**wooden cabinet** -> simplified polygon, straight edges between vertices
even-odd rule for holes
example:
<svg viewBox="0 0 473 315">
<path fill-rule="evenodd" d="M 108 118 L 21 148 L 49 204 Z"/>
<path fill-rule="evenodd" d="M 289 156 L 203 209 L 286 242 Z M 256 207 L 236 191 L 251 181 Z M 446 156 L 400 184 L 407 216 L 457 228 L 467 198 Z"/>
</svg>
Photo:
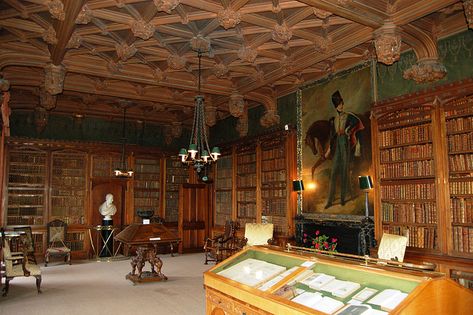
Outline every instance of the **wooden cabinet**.
<svg viewBox="0 0 473 315">
<path fill-rule="evenodd" d="M 439 270 L 460 280 L 468 282 L 473 276 L 473 197 L 473 96 L 471 92 L 473 85 L 473 79 L 461 82 L 375 104 L 373 111 L 372 125 L 375 180 L 375 209 L 376 233 L 378 240 L 384 232 L 407 235 L 409 240 L 406 258 L 418 261 L 428 261 L 437 263 Z"/>
<path fill-rule="evenodd" d="M 225 221 L 230 219 L 238 221 L 243 230 L 246 223 L 267 222 L 274 223 L 275 237 L 283 243 L 290 237 L 294 235 L 294 219 L 296 212 L 296 193 L 291 190 L 291 183 L 296 174 L 295 157 L 295 135 L 292 131 L 286 132 L 280 131 L 253 139 L 238 143 L 228 148 L 217 162 L 215 181 L 215 192 L 216 198 L 213 225 L 215 229 L 222 229 Z"/>
<path fill-rule="evenodd" d="M 275 250 L 268 247 L 254 247 L 243 250 L 204 273 L 204 285 L 206 289 L 206 314 L 333 314 L 344 308 L 347 314 L 358 314 L 362 312 L 348 312 L 347 308 L 356 301 L 366 309 L 378 310 L 380 314 L 442 314 L 467 314 L 473 306 L 473 292 L 460 286 L 441 274 L 370 264 L 364 264 L 334 256 L 326 256 L 318 254 Z"/>
</svg>

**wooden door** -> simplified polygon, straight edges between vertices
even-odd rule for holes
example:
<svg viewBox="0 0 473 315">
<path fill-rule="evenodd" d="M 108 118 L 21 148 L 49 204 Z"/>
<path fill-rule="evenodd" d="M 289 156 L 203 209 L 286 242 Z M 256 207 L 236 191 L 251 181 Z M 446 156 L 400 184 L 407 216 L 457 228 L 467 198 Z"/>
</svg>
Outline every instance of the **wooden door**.
<svg viewBox="0 0 473 315">
<path fill-rule="evenodd" d="M 179 194 L 179 209 L 178 230 L 178 234 L 181 240 L 179 247 L 179 253 L 188 252 L 197 252 L 202 251 L 205 240 L 209 234 L 209 225 L 210 201 L 208 185 L 202 184 L 184 184 L 180 187 Z"/>
</svg>

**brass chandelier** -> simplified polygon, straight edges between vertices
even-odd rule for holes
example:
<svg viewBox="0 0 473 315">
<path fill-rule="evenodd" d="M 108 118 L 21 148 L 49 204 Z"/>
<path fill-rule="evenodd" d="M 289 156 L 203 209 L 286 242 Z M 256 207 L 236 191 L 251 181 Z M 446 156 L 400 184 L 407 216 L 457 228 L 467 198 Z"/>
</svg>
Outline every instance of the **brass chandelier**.
<svg viewBox="0 0 473 315">
<path fill-rule="evenodd" d="M 188 166 L 193 166 L 196 171 L 199 175 L 204 170 L 206 166 L 217 160 L 220 154 L 220 149 L 214 146 L 210 152 L 207 138 L 205 122 L 204 97 L 201 93 L 201 59 L 203 51 L 199 49 L 197 50 L 198 58 L 198 93 L 195 97 L 195 107 L 192 131 L 188 149 L 180 148 L 179 155 L 182 163 Z"/>
</svg>

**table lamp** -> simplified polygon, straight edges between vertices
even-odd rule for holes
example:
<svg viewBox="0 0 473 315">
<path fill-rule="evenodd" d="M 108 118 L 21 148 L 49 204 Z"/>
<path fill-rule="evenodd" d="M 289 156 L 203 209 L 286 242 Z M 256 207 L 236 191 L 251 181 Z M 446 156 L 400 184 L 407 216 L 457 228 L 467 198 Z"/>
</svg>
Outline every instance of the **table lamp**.
<svg viewBox="0 0 473 315">
<path fill-rule="evenodd" d="M 360 189 L 365 191 L 365 216 L 368 217 L 369 215 L 369 206 L 368 195 L 369 191 L 373 188 L 373 184 L 370 176 L 365 175 L 357 177 L 359 178 L 359 185 Z"/>
</svg>

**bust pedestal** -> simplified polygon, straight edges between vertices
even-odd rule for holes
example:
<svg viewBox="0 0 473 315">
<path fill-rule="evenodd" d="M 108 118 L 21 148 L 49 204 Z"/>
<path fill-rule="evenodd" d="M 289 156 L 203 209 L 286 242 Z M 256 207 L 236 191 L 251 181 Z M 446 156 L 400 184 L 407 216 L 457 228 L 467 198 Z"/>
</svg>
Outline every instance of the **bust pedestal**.
<svg viewBox="0 0 473 315">
<path fill-rule="evenodd" d="M 101 250 L 99 254 L 99 257 L 109 257 L 113 256 L 113 246 L 112 231 L 111 229 L 101 230 L 102 238 L 104 242 L 104 243 Z M 111 217 L 109 216 L 105 216 L 102 221 L 102 225 L 105 226 L 111 226 L 113 225 L 113 221 Z"/>
</svg>

